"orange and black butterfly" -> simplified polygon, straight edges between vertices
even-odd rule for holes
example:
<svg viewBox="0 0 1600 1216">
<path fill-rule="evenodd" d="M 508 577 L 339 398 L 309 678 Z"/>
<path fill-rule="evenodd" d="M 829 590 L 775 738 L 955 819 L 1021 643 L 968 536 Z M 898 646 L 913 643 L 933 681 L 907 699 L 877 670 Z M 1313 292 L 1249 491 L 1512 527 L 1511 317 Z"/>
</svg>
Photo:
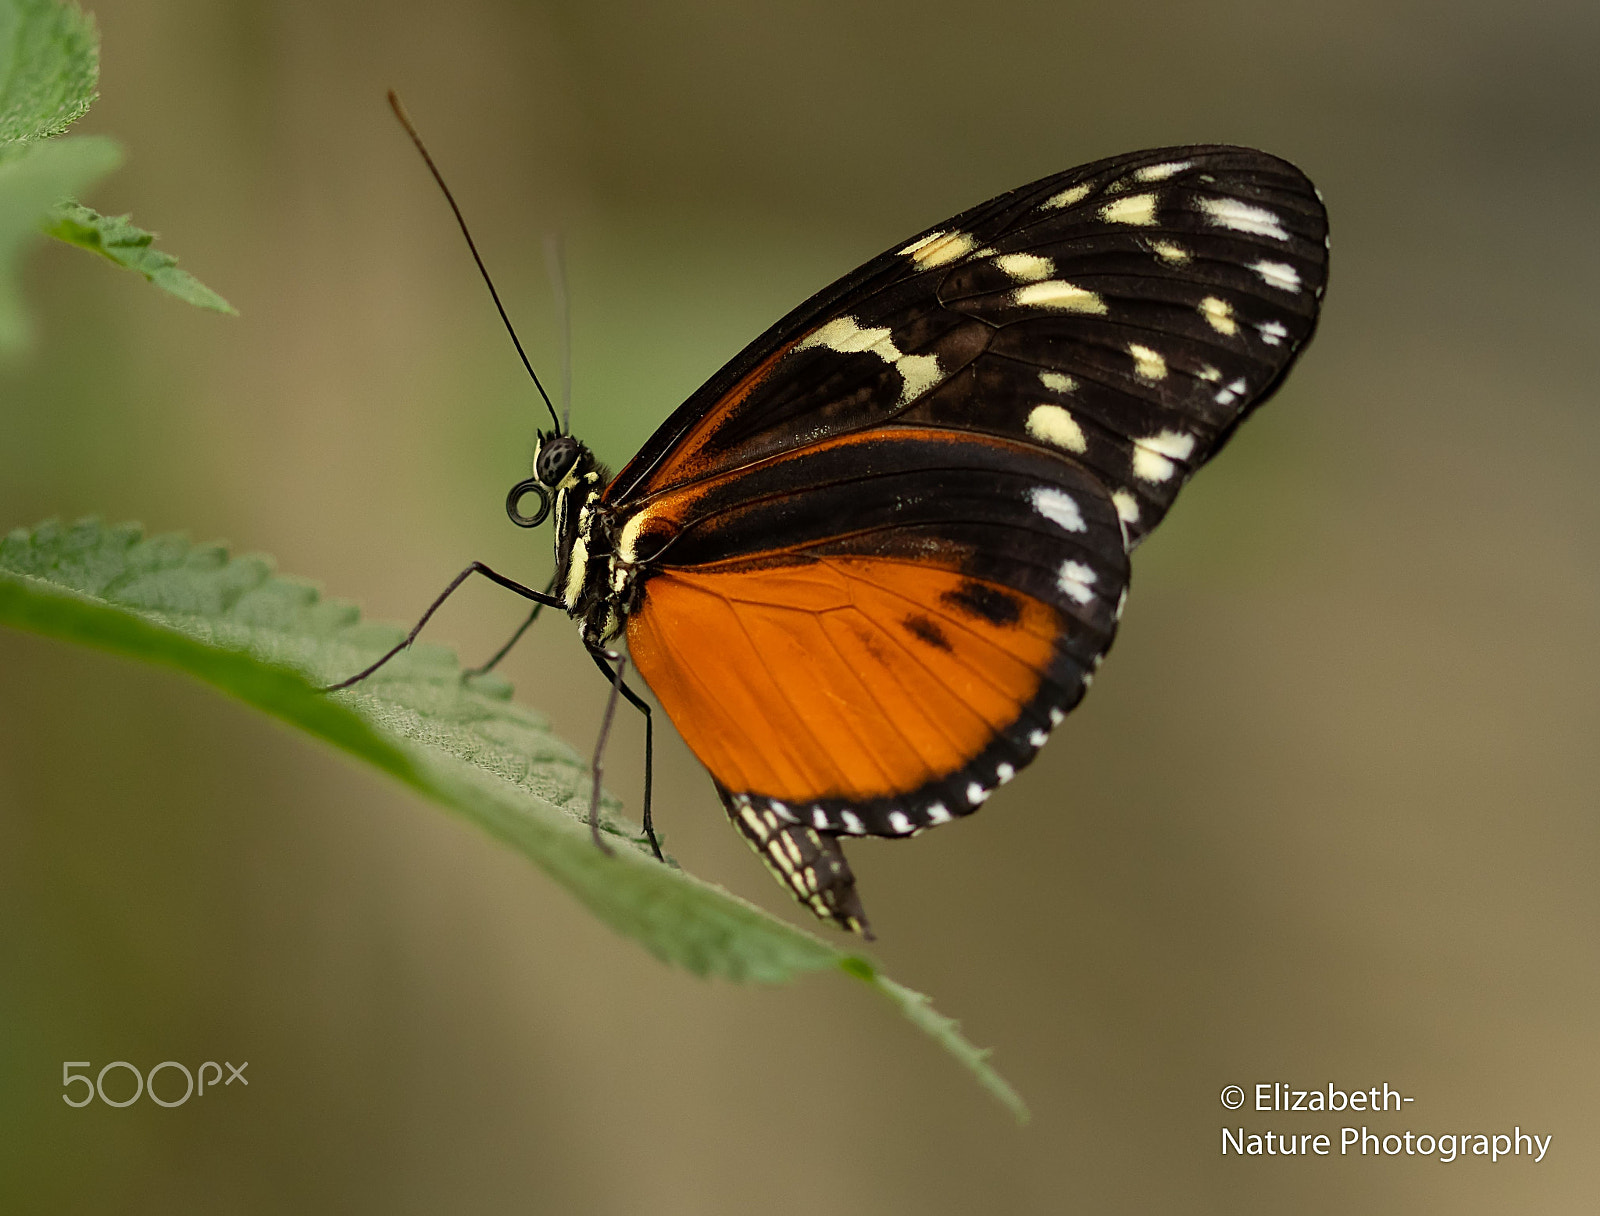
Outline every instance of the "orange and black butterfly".
<svg viewBox="0 0 1600 1216">
<path fill-rule="evenodd" d="M 525 526 L 553 515 L 557 572 L 543 594 L 476 565 L 472 568 L 578 620 L 584 643 L 620 695 L 649 712 L 625 681 L 618 641 L 713 780 L 733 823 L 791 893 L 820 918 L 871 936 L 840 841 L 849 836 L 905 837 L 970 814 L 1028 763 L 1084 694 L 1113 639 L 1129 585 L 1129 553 L 1163 518 L 1180 487 L 1279 385 L 1314 330 L 1327 273 L 1327 217 L 1315 189 L 1292 164 L 1246 147 L 1185 146 L 1127 154 L 1066 171 L 1001 195 L 903 242 L 814 296 L 763 334 L 677 410 L 614 478 L 560 424 L 538 438 L 533 477 L 514 488 L 507 510 Z M 527 493 L 543 500 L 535 517 L 518 513 Z M 648 731 L 645 826 L 650 829 Z"/>
</svg>

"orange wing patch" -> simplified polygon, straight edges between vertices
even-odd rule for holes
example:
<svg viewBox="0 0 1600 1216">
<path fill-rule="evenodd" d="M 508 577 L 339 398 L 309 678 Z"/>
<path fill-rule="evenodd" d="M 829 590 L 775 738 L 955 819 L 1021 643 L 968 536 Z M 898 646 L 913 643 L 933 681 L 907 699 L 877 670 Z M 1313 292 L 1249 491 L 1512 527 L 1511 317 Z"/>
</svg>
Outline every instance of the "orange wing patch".
<svg viewBox="0 0 1600 1216">
<path fill-rule="evenodd" d="M 830 555 L 799 564 L 740 568 L 662 569 L 645 583 L 643 601 L 628 621 L 628 643 L 635 663 L 690 746 L 724 788 L 801 805 L 825 798 L 860 802 L 902 796 L 960 770 L 1014 723 L 1039 690 L 1066 624 L 1054 608 L 1018 591 L 943 568 L 901 559 Z"/>
</svg>

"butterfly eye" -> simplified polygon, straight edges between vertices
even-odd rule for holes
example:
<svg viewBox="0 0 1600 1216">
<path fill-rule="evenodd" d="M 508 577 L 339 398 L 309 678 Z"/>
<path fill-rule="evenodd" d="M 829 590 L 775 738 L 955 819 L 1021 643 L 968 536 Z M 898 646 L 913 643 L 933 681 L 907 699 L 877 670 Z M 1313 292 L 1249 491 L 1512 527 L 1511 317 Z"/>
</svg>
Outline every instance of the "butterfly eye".
<svg viewBox="0 0 1600 1216">
<path fill-rule="evenodd" d="M 506 510 L 511 521 L 520 527 L 529 528 L 537 527 L 549 514 L 551 503 L 549 492 L 538 478 L 531 478 L 514 485 L 506 498 Z M 540 504 L 536 513 L 532 516 L 523 515 L 520 511 L 521 500 L 529 494 L 536 494 Z"/>
<path fill-rule="evenodd" d="M 580 448 L 577 441 L 568 436 L 557 436 L 541 446 L 535 460 L 535 476 L 545 487 L 554 488 L 562 481 L 577 460 Z"/>
</svg>

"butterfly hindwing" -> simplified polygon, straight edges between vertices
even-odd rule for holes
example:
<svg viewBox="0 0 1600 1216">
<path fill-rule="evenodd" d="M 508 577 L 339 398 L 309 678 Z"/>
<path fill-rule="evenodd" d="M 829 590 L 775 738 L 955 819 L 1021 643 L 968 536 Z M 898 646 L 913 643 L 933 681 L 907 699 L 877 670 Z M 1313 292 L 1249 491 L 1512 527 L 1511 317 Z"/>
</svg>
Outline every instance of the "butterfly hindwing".
<svg viewBox="0 0 1600 1216">
<path fill-rule="evenodd" d="M 957 431 L 904 426 L 836 439 L 653 499 L 637 516 L 636 555 L 652 570 L 627 626 L 633 659 L 694 751 L 726 789 L 821 831 L 900 836 L 968 813 L 1031 759 L 1055 723 L 1079 700 L 1115 630 L 1127 581 L 1127 559 L 1114 505 L 1099 483 L 1071 460 L 1030 445 Z"/>
</svg>

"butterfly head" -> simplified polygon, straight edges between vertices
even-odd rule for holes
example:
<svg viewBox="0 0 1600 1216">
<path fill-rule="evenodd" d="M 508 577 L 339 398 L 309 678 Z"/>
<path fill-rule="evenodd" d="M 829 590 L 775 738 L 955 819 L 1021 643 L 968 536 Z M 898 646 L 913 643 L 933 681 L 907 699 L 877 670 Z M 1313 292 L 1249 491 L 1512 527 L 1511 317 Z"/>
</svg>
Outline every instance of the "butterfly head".
<svg viewBox="0 0 1600 1216">
<path fill-rule="evenodd" d="M 507 496 L 506 507 L 508 515 L 518 526 L 530 528 L 540 526 L 548 516 L 554 501 L 575 487 L 596 466 L 592 453 L 579 441 L 567 434 L 540 431 L 533 459 L 534 475 L 516 484 Z M 521 513 L 521 503 L 530 494 L 539 498 L 538 510 L 532 516 Z"/>
</svg>

